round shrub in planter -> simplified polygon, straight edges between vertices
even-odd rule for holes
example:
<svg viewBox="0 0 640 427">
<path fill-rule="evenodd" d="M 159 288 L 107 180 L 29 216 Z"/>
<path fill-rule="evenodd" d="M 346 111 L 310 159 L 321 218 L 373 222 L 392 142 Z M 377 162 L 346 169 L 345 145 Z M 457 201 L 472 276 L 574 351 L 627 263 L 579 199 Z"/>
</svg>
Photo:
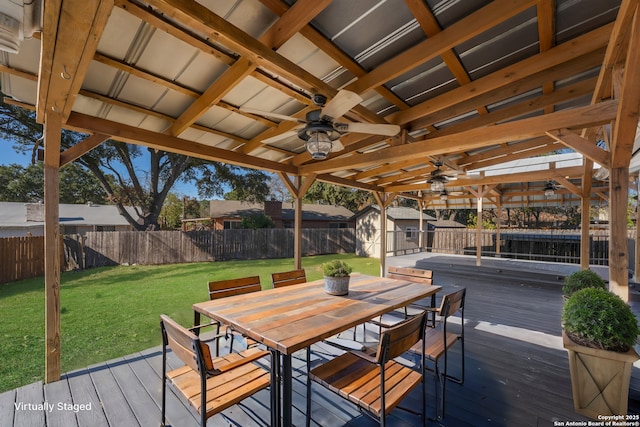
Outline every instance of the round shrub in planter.
<svg viewBox="0 0 640 427">
<path fill-rule="evenodd" d="M 605 290 L 596 288 L 588 288 L 576 292 L 572 295 L 564 306 L 562 318 L 565 332 L 574 342 L 589 347 L 619 352 L 626 352 L 634 345 L 640 332 L 636 319 L 629 306 L 618 296 Z"/>
<path fill-rule="evenodd" d="M 565 277 L 563 287 L 562 289 L 564 296 L 569 297 L 576 292 L 582 289 L 589 288 L 598 288 L 606 290 L 607 288 L 606 282 L 596 273 L 590 270 L 579 270 Z"/>
<path fill-rule="evenodd" d="M 325 292 L 332 295 L 344 295 L 348 294 L 348 288 L 350 276 L 349 276 L 352 271 L 352 267 L 345 262 L 340 260 L 333 260 L 322 264 L 322 266 L 324 277 L 324 284 Z"/>
<path fill-rule="evenodd" d="M 564 305 L 562 317 L 563 327 L 563 345 L 568 352 L 572 386 L 574 406 L 576 412 L 595 419 L 602 415 L 622 415 L 627 413 L 629 384 L 633 363 L 638 359 L 638 355 L 632 347 L 640 331 L 635 317 L 630 308 L 619 296 L 600 288 L 587 288 L 575 292 Z"/>
</svg>

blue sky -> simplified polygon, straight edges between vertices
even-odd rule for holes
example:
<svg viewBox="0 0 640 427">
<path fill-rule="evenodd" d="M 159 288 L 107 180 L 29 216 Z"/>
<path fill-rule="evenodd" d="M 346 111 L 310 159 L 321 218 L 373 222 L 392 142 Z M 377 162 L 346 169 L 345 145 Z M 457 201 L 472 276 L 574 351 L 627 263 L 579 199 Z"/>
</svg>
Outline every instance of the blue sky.
<svg viewBox="0 0 640 427">
<path fill-rule="evenodd" d="M 25 154 L 18 153 L 12 148 L 12 144 L 0 138 L 0 165 L 18 164 L 22 166 L 26 166 L 30 164 L 31 160 L 31 153 Z M 180 197 L 185 196 L 198 198 L 197 191 L 194 184 L 179 182 L 172 188 L 172 192 L 176 193 Z M 145 160 L 141 158 L 138 167 L 142 170 L 145 165 Z"/>
</svg>

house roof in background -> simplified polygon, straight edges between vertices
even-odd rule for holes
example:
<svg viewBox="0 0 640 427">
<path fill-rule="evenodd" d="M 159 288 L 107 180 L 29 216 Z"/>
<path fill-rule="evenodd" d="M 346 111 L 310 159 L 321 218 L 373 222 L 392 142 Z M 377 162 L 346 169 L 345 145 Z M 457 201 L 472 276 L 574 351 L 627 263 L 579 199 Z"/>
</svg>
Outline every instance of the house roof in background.
<svg viewBox="0 0 640 427">
<path fill-rule="evenodd" d="M 353 212 L 342 206 L 317 204 L 302 204 L 302 216 L 304 220 L 318 220 L 349 221 L 353 216 Z M 283 219 L 290 220 L 294 220 L 295 209 L 293 205 L 286 207 L 284 206 L 288 204 L 283 203 Z"/>
<path fill-rule="evenodd" d="M 260 203 L 251 203 L 239 201 L 227 200 L 212 200 L 210 203 L 210 214 L 212 218 L 235 218 L 264 213 L 264 204 Z M 353 212 L 341 206 L 317 204 L 302 204 L 302 216 L 303 220 L 348 220 L 353 216 Z M 287 220 L 293 220 L 295 211 L 293 204 L 284 202 L 282 204 L 282 219 Z"/>
<path fill-rule="evenodd" d="M 388 218 L 395 220 L 420 220 L 420 212 L 416 209 L 408 207 L 392 207 L 387 207 L 387 214 Z M 357 218 L 358 217 L 363 215 L 372 210 L 380 211 L 380 207 L 374 204 L 366 207 L 361 210 L 355 214 Z M 424 221 L 432 221 L 436 219 L 436 218 L 423 212 L 422 217 Z"/>
<path fill-rule="evenodd" d="M 465 228 L 467 227 L 463 224 L 459 222 L 453 220 L 449 220 L 441 219 L 440 220 L 432 221 L 429 222 L 429 225 L 438 228 Z"/>
<path fill-rule="evenodd" d="M 79 225 L 128 226 L 130 225 L 122 215 L 118 211 L 116 205 L 76 204 L 59 204 L 59 215 L 61 225 Z M 9 228 L 42 226 L 45 221 L 27 221 L 27 207 L 28 203 L 18 202 L 0 202 L 0 227 Z"/>
</svg>

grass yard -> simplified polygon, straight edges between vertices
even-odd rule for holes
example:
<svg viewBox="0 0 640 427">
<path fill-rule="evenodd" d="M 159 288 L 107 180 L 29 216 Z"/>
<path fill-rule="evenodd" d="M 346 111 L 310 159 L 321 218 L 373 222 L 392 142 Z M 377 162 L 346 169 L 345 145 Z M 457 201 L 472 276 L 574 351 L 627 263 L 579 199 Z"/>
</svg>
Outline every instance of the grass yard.
<svg viewBox="0 0 640 427">
<path fill-rule="evenodd" d="M 260 275 L 263 287 L 270 287 L 271 273 L 293 269 L 293 259 L 269 259 L 260 260 L 150 266 L 123 266 L 99 268 L 81 272 L 66 272 L 61 275 L 61 355 L 62 373 L 132 353 L 161 344 L 159 325 L 159 314 L 167 314 L 186 326 L 191 326 L 193 321 L 192 304 L 208 299 L 206 282 L 213 280 Z M 0 392 L 44 379 L 44 278 L 39 278 L 0 285 L 0 361 Z M 309 281 L 323 277 L 320 265 L 328 260 L 339 258 L 352 265 L 354 272 L 379 275 L 379 260 L 340 254 L 302 258 Z"/>
</svg>

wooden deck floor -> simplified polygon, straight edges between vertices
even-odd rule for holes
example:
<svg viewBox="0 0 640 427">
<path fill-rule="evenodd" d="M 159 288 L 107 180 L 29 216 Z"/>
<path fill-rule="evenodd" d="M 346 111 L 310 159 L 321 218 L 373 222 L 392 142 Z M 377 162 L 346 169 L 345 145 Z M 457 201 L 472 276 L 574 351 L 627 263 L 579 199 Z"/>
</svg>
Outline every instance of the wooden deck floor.
<svg viewBox="0 0 640 427">
<path fill-rule="evenodd" d="M 450 426 L 553 426 L 555 421 L 573 421 L 586 420 L 573 412 L 567 356 L 561 345 L 560 332 L 561 293 L 560 286 L 533 285 L 502 278 L 478 277 L 453 268 L 435 272 L 435 282 L 444 286 L 444 292 L 467 286 L 466 325 L 466 373 L 464 385 L 447 384 L 447 414 L 442 424 Z M 113 427 L 158 426 L 160 417 L 161 381 L 161 348 L 155 348 L 66 374 L 61 381 L 49 384 L 36 383 L 0 394 L 0 427 L 47 426 L 109 426 Z M 341 426 L 361 427 L 378 425 L 357 411 L 354 406 L 320 387 L 313 387 L 312 425 L 326 427 Z M 269 391 L 265 390 L 209 420 L 208 426 L 267 426 L 270 418 Z M 304 353 L 294 358 L 294 425 L 303 427 L 305 418 L 305 376 Z M 169 393 L 168 406 L 168 420 L 173 427 L 189 427 L 199 425 L 191 412 L 173 394 Z M 419 418 L 399 410 L 394 410 L 388 420 L 391 426 L 408 427 L 420 424 Z M 634 367 L 630 395 L 630 411 L 637 414 L 640 407 L 640 371 Z M 314 346 L 314 360 L 328 359 L 336 352 L 330 346 Z M 419 408 L 419 392 L 415 391 L 403 402 L 403 406 Z M 428 413 L 434 414 L 434 381 L 430 376 Z M 458 345 L 449 365 L 457 368 Z"/>
</svg>

